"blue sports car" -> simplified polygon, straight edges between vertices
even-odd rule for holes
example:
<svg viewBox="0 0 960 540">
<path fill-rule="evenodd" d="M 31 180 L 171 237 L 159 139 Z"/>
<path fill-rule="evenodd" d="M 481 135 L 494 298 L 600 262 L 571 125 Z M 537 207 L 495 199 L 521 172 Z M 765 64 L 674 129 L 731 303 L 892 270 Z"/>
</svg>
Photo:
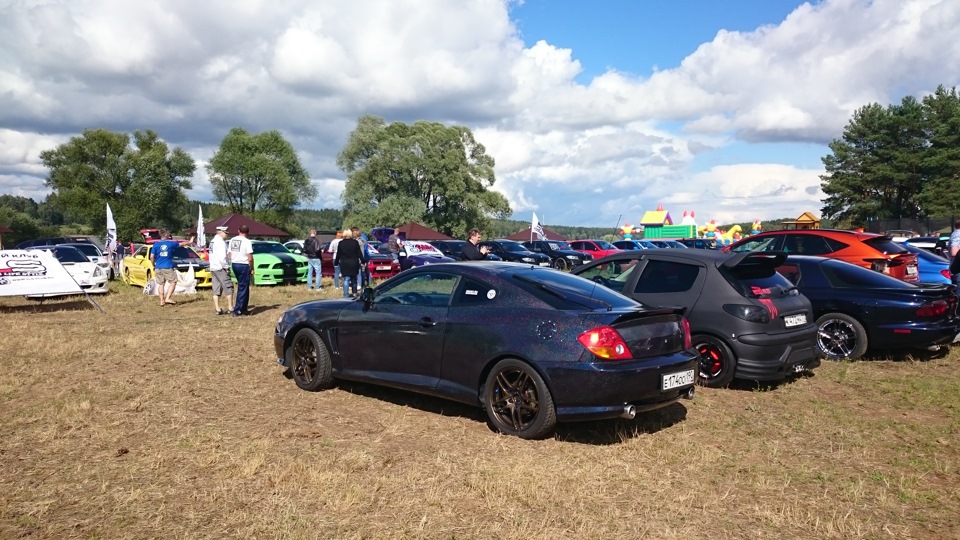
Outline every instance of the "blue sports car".
<svg viewBox="0 0 960 540">
<path fill-rule="evenodd" d="M 950 261 L 925 249 L 906 243 L 899 244 L 909 251 L 917 255 L 918 261 L 918 281 L 922 283 L 952 283 L 949 269 L 950 265 Z"/>
<path fill-rule="evenodd" d="M 927 348 L 951 343 L 960 331 L 960 320 L 957 315 L 958 298 L 956 285 L 908 283 L 890 276 L 840 260 L 814 256 L 791 255 L 776 269 L 795 285 L 811 302 L 818 329 L 816 344 L 822 355 L 829 359 L 855 359 L 865 354 L 867 350 Z"/>
</svg>

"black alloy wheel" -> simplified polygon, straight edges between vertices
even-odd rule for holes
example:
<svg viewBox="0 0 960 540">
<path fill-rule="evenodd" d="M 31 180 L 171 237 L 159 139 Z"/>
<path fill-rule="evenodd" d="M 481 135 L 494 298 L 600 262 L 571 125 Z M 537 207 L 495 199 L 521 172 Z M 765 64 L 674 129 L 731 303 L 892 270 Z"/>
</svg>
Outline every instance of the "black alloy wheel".
<svg viewBox="0 0 960 540">
<path fill-rule="evenodd" d="M 699 364 L 700 370 L 700 376 L 699 381 L 701 385 L 713 388 L 722 388 L 728 386 L 733 381 L 736 364 L 736 358 L 728 346 L 720 339 L 707 335 L 693 335 L 692 339 L 693 345 L 700 356 Z"/>
<path fill-rule="evenodd" d="M 329 352 L 319 335 L 315 331 L 305 328 L 297 332 L 285 353 L 286 363 L 289 367 L 296 385 L 302 389 L 309 391 L 316 391 L 329 388 L 333 385 L 332 365 Z"/>
<path fill-rule="evenodd" d="M 515 359 L 504 359 L 497 363 L 488 375 L 483 391 L 483 402 L 492 426 L 497 431 L 527 439 L 540 439 L 551 433 L 556 424 L 556 411 L 552 396 L 546 384 L 540 376 L 530 365 Z"/>
<path fill-rule="evenodd" d="M 563 257 L 557 257 L 553 263 L 554 268 L 559 269 L 557 270 L 565 271 L 569 269 L 569 264 L 567 260 Z"/>
</svg>

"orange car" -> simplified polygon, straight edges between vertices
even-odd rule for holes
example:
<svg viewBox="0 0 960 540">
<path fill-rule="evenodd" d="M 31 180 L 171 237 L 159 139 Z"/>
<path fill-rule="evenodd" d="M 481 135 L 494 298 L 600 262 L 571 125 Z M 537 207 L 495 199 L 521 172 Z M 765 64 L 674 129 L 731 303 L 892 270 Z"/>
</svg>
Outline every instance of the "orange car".
<svg viewBox="0 0 960 540">
<path fill-rule="evenodd" d="M 890 236 L 846 230 L 817 229 L 789 230 L 768 231 L 752 235 L 721 250 L 738 252 L 747 251 L 781 251 L 794 254 L 815 255 L 842 260 L 889 275 L 907 282 L 918 282 L 918 265 L 917 256 L 893 241 Z"/>
</svg>

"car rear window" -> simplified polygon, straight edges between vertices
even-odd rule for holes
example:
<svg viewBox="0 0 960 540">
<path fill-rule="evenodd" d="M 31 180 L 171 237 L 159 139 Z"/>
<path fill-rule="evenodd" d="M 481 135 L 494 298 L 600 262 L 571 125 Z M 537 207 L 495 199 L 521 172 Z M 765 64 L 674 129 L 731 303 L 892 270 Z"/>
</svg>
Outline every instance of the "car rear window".
<svg viewBox="0 0 960 540">
<path fill-rule="evenodd" d="M 578 276 L 563 272 L 548 269 L 530 268 L 520 272 L 515 272 L 513 282 L 522 289 L 557 309 L 566 310 L 596 309 L 634 307 L 641 304 L 604 286 Z"/>
<path fill-rule="evenodd" d="M 908 289 L 917 288 L 912 284 L 876 271 L 838 260 L 826 260 L 821 263 L 822 271 L 827 280 L 836 288 L 887 288 Z"/>
<path fill-rule="evenodd" d="M 721 274 L 740 294 L 746 297 L 755 297 L 767 294 L 771 291 L 782 291 L 794 288 L 793 284 L 786 278 L 777 272 L 773 265 L 760 263 L 744 263 L 732 268 L 722 267 L 719 270 Z"/>
<path fill-rule="evenodd" d="M 700 266 L 669 261 L 649 260 L 644 268 L 635 288 L 635 293 L 674 293 L 683 292 L 691 289 L 696 281 L 700 271 Z"/>
<path fill-rule="evenodd" d="M 876 237 L 865 240 L 863 243 L 885 254 L 896 254 L 907 253 L 908 251 L 888 237 Z"/>
</svg>

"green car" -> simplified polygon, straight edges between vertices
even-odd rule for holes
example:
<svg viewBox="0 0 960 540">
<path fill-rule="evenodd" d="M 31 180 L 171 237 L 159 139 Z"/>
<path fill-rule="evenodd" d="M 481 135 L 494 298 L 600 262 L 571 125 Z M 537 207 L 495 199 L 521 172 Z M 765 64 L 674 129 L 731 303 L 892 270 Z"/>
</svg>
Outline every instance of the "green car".
<svg viewBox="0 0 960 540">
<path fill-rule="evenodd" d="M 252 240 L 254 265 L 253 280 L 253 285 L 268 285 L 305 283 L 308 265 L 306 257 L 292 253 L 288 249 L 278 242 Z M 231 278 L 236 280 L 231 267 Z"/>
</svg>

